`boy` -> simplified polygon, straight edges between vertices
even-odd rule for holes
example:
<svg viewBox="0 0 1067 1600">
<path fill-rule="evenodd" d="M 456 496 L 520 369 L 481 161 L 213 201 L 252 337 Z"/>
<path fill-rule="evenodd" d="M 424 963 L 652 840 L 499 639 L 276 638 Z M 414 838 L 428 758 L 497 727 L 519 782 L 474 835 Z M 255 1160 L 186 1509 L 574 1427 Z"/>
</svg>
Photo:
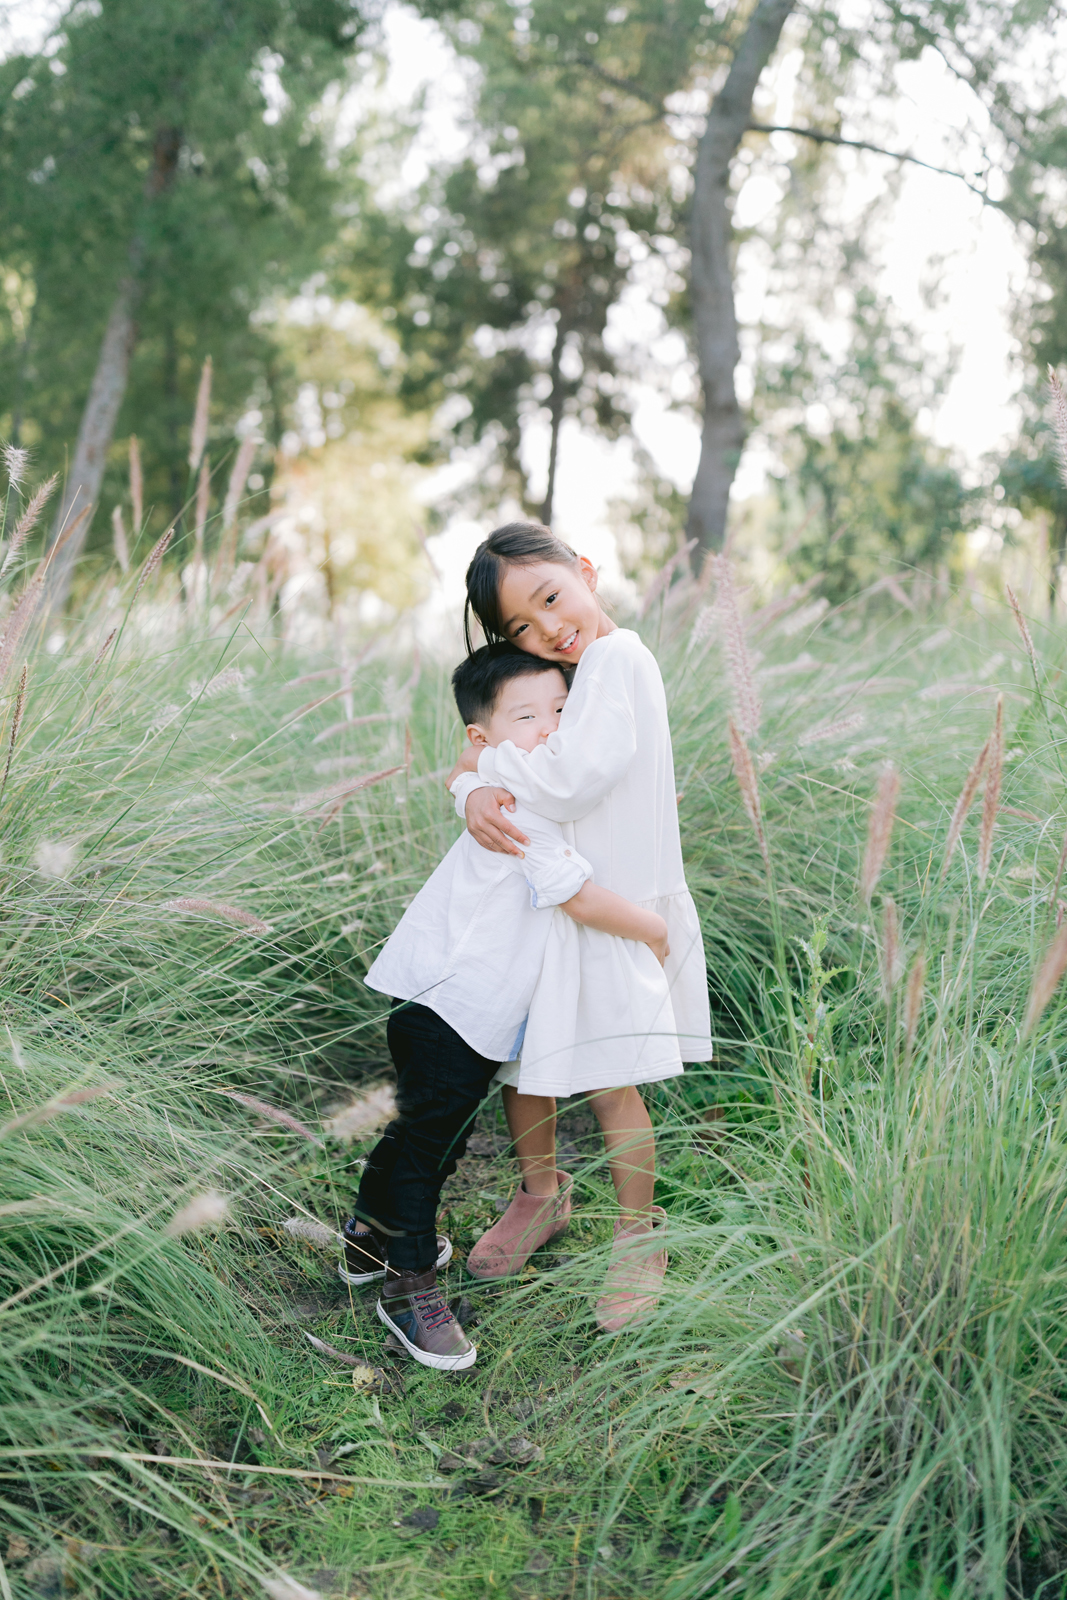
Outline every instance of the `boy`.
<svg viewBox="0 0 1067 1600">
<path fill-rule="evenodd" d="M 394 998 L 387 1037 L 397 1076 L 397 1115 L 365 1163 L 354 1215 L 344 1226 L 345 1256 L 339 1274 L 352 1285 L 385 1278 L 376 1313 L 418 1363 L 455 1371 L 475 1364 L 476 1350 L 452 1316 L 436 1284 L 437 1269 L 451 1257 L 451 1244 L 435 1233 L 440 1190 L 462 1156 L 474 1117 L 501 1062 L 518 1058 L 555 906 L 586 927 L 648 944 L 662 963 L 666 953 L 666 924 L 661 917 L 593 884 L 588 863 L 566 844 L 560 826 L 521 808 L 521 827 L 529 840 L 521 857 L 487 851 L 464 831 L 414 900 L 366 976 L 367 985 Z M 495 747 L 506 739 L 530 751 L 556 730 L 568 690 L 558 665 L 505 644 L 483 647 L 460 664 L 452 678 L 457 704 L 471 744 Z M 570 1201 L 562 1194 L 555 1202 L 561 1217 L 552 1234 L 564 1229 Z"/>
</svg>

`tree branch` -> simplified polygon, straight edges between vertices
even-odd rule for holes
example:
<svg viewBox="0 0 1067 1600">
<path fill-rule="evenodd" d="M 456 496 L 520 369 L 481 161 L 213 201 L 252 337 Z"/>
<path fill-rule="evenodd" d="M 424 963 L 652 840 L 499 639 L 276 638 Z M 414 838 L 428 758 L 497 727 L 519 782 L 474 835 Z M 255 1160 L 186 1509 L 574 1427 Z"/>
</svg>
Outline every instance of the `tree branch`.
<svg viewBox="0 0 1067 1600">
<path fill-rule="evenodd" d="M 657 112 L 657 118 L 664 115 L 665 109 L 660 99 L 631 80 L 618 77 L 602 68 L 593 58 L 583 54 L 572 57 L 574 62 L 608 85 L 644 102 L 652 107 Z"/>
<path fill-rule="evenodd" d="M 1025 220 L 1035 227 L 1039 225 L 1036 219 L 1018 214 L 1006 202 L 995 200 L 984 190 L 972 182 L 961 172 L 927 162 L 909 153 L 890 150 L 871 142 L 851 139 L 824 131 L 792 126 L 749 123 L 746 131 L 766 134 L 785 133 L 815 142 L 866 151 L 885 156 L 899 162 L 912 164 L 939 175 L 949 176 L 962 183 L 987 206 L 1002 211 L 1014 220 Z"/>
</svg>

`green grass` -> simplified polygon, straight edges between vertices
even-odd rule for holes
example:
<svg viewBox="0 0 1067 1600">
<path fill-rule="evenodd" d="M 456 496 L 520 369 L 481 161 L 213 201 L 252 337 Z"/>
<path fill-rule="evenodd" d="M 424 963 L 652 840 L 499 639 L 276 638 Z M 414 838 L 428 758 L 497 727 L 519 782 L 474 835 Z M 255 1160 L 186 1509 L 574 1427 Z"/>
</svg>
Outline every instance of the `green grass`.
<svg viewBox="0 0 1067 1600">
<path fill-rule="evenodd" d="M 450 1600 L 482 1595 L 866 1600 L 1062 1594 L 1067 1545 L 1064 1018 L 1057 996 L 1029 1041 L 1019 1031 L 1033 973 L 1057 927 L 1057 866 L 1066 825 L 1059 635 L 1039 636 L 1036 680 L 1008 614 L 955 609 L 914 617 L 856 606 L 795 630 L 795 608 L 749 635 L 762 658 L 761 796 L 773 876 L 768 878 L 730 766 L 724 726 L 731 696 L 712 629 L 692 643 L 695 601 L 687 595 L 645 625 L 669 687 L 687 868 L 705 927 L 719 1057 L 651 1095 L 673 1244 L 667 1294 L 655 1319 L 627 1337 L 599 1338 L 589 1316 L 610 1235 L 610 1188 L 588 1115 L 572 1106 L 560 1132 L 581 1196 L 572 1230 L 517 1283 L 489 1289 L 448 1270 L 481 1352 L 473 1372 L 446 1378 L 387 1354 L 370 1293 L 351 1297 L 335 1276 L 333 1252 L 293 1239 L 280 1223 L 302 1213 L 336 1227 L 348 1212 L 364 1144 L 316 1143 L 218 1092 L 230 1088 L 287 1110 L 311 1129 L 385 1071 L 381 1001 L 360 983 L 366 965 L 459 826 L 439 784 L 458 739 L 444 668 L 373 656 L 357 672 L 356 713 L 387 716 L 313 741 L 345 716 L 332 679 L 293 683 L 330 662 L 296 659 L 243 625 L 211 639 L 184 632 L 175 609 L 92 668 L 100 627 L 33 659 L 24 719 L 0 805 L 0 1082 L 7 1104 L 0 1141 L 0 1595 L 254 1596 L 284 1572 L 321 1593 Z M 445 1193 L 444 1222 L 462 1257 L 515 1183 L 497 1101 L 488 1103 L 473 1153 Z M 947 818 L 990 725 L 997 689 L 1004 691 L 1008 754 L 990 878 L 976 881 L 979 797 L 942 885 Z M 923 951 L 927 972 L 920 1023 L 907 1045 L 900 986 L 886 1003 L 876 957 L 886 893 L 898 906 L 906 962 Z M 893 844 L 870 910 L 855 889 L 871 801 L 887 756 L 904 778 Z M 168 1237 L 172 1213 L 207 1189 L 229 1196 L 230 1216 L 218 1229 Z M 378 1369 L 369 1389 L 306 1342 L 308 1332 Z M 405 769 L 330 810 L 329 784 L 396 765 Z M 216 901 L 255 920 L 175 909 L 177 899 Z M 863 713 L 865 725 L 812 743 L 804 732 Z M 108 1085 L 106 1092 L 61 1108 L 55 1097 Z"/>
</svg>

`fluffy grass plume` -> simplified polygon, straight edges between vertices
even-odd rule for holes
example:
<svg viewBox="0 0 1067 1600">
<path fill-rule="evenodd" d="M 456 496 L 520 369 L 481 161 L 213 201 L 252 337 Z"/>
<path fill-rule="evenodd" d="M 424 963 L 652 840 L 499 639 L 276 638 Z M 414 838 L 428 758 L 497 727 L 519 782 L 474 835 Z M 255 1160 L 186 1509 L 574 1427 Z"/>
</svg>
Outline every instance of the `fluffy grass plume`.
<svg viewBox="0 0 1067 1600">
<path fill-rule="evenodd" d="M 905 990 L 903 1017 L 906 1045 L 910 1051 L 914 1046 L 922 1013 L 926 973 L 926 956 L 920 951 L 915 957 L 909 970 Z"/>
<path fill-rule="evenodd" d="M 155 543 L 144 563 L 133 597 L 135 601 L 141 591 L 159 567 L 175 533 L 173 523 Z"/>
<path fill-rule="evenodd" d="M 12 564 L 39 520 L 42 512 L 53 492 L 59 480 L 58 472 L 36 488 L 18 518 L 0 569 L 0 574 Z"/>
<path fill-rule="evenodd" d="M 754 831 L 765 866 L 769 869 L 770 863 L 763 823 L 757 776 L 749 747 L 731 716 L 728 720 L 728 726 L 731 760 L 746 813 Z"/>
<path fill-rule="evenodd" d="M 714 572 L 717 582 L 716 608 L 720 622 L 723 652 L 732 689 L 737 723 L 745 739 L 752 739 L 759 731 L 762 709 L 751 662 L 730 559 L 725 554 L 714 557 Z"/>
<path fill-rule="evenodd" d="M 338 1233 L 319 1222 L 307 1217 L 290 1217 L 283 1222 L 282 1226 L 290 1236 L 322 1248 L 329 1248 L 336 1245 L 340 1237 Z"/>
<path fill-rule="evenodd" d="M 860 874 L 860 890 L 865 903 L 870 904 L 882 871 L 892 837 L 901 787 L 900 775 L 892 762 L 886 762 L 880 774 L 877 793 L 868 820 L 867 839 Z"/>
<path fill-rule="evenodd" d="M 272 931 L 269 923 L 242 908 L 209 898 L 190 896 L 182 896 L 164 903 L 166 909 L 197 915 L 222 919 L 260 936 L 266 936 Z"/>
<path fill-rule="evenodd" d="M 987 737 L 967 774 L 951 815 L 941 869 L 941 881 L 945 879 L 953 855 L 961 837 L 963 826 L 979 787 L 990 753 L 990 739 Z"/>
<path fill-rule="evenodd" d="M 55 880 L 65 880 L 70 877 L 78 861 L 78 847 L 74 842 L 58 839 L 42 838 L 35 845 L 33 857 L 35 866 L 43 878 Z"/>
<path fill-rule="evenodd" d="M 383 1084 L 369 1090 L 347 1106 L 336 1112 L 323 1124 L 324 1131 L 332 1138 L 342 1141 L 350 1141 L 378 1130 L 396 1114 L 396 1098 L 392 1086 Z"/>
<path fill-rule="evenodd" d="M 266 1119 L 286 1128 L 322 1148 L 322 1141 L 302 1122 L 291 1114 L 256 1097 L 231 1089 L 220 1088 L 216 1092 L 227 1097 Z"/>
<path fill-rule="evenodd" d="M 0 776 L 0 796 L 2 796 L 6 786 L 25 707 L 28 676 L 28 664 L 24 664 L 20 677 L 12 719 L 7 751 L 2 776 Z"/>
<path fill-rule="evenodd" d="M 903 958 L 900 946 L 899 922 L 896 904 L 892 897 L 887 897 L 884 906 L 880 957 L 883 993 L 886 1000 L 890 999 L 903 973 Z"/>
<path fill-rule="evenodd" d="M 803 748 L 819 743 L 842 738 L 857 732 L 864 725 L 865 719 L 863 713 L 854 713 L 845 718 L 811 728 L 797 738 L 798 747 Z"/>
<path fill-rule="evenodd" d="M 1006 585 L 1005 590 L 1014 618 L 1035 675 L 1037 674 L 1037 658 L 1033 642 L 1027 622 L 1014 592 L 1010 586 Z"/>
<path fill-rule="evenodd" d="M 1032 1033 L 1054 995 L 1067 969 L 1067 922 L 1063 922 L 1049 945 L 1043 960 L 1034 977 L 1027 1003 L 1023 1026 L 1024 1037 Z"/>
<path fill-rule="evenodd" d="M 173 1214 L 164 1231 L 171 1237 L 179 1237 L 206 1229 L 219 1227 L 229 1216 L 229 1202 L 227 1197 L 213 1190 L 199 1194 Z"/>
<path fill-rule="evenodd" d="M 26 585 L 7 618 L 0 650 L 0 692 L 5 683 L 43 599 L 48 575 L 49 560 L 62 545 L 73 536 L 88 517 L 92 508 L 86 506 L 63 530 L 47 558 L 40 562 L 33 576 Z"/>
<path fill-rule="evenodd" d="M 992 854 L 993 841 L 997 818 L 1003 771 L 1004 742 L 1003 735 L 1003 696 L 999 695 L 997 700 L 994 724 L 989 744 L 977 862 L 979 881 L 983 883 L 988 875 Z"/>
<path fill-rule="evenodd" d="M 1049 388 L 1052 405 L 1053 432 L 1056 444 L 1056 452 L 1062 480 L 1067 484 L 1067 397 L 1054 367 L 1049 363 L 1047 370 Z"/>
<path fill-rule="evenodd" d="M 31 1127 L 47 1122 L 64 1113 L 90 1103 L 113 1092 L 122 1086 L 118 1083 L 106 1083 L 77 1089 L 66 1090 L 43 1104 L 30 1109 L 0 1127 L 0 1137 L 4 1137 L 17 1130 Z"/>
<path fill-rule="evenodd" d="M 295 813 L 312 813 L 329 816 L 334 816 L 346 799 L 369 787 L 380 783 L 404 770 L 404 765 L 398 765 L 328 786 L 298 800 L 292 808 Z"/>
<path fill-rule="evenodd" d="M 117 635 L 119 629 L 113 628 L 104 639 L 92 661 L 90 673 L 101 665 Z"/>
<path fill-rule="evenodd" d="M 6 443 L 0 449 L 2 454 L 10 490 L 17 490 L 23 481 L 29 468 L 31 454 L 27 448 Z"/>
</svg>

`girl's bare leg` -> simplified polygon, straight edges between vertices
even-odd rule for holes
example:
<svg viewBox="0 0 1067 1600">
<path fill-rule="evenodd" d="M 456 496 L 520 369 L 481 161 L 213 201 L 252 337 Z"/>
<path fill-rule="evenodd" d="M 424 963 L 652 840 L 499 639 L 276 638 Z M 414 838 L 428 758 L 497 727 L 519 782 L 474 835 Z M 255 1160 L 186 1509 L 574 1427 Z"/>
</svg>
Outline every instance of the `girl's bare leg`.
<svg viewBox="0 0 1067 1600">
<path fill-rule="evenodd" d="M 539 1196 L 555 1195 L 559 1189 L 556 1171 L 556 1101 L 552 1097 L 520 1094 L 512 1085 L 503 1085 L 501 1091 L 509 1131 L 519 1164 L 523 1186 L 527 1194 Z"/>
<path fill-rule="evenodd" d="M 655 1172 L 655 1145 L 651 1122 L 642 1098 L 635 1086 L 590 1094 L 589 1100 L 602 1129 L 612 1178 L 625 1225 L 630 1230 L 652 1227 Z"/>
</svg>

